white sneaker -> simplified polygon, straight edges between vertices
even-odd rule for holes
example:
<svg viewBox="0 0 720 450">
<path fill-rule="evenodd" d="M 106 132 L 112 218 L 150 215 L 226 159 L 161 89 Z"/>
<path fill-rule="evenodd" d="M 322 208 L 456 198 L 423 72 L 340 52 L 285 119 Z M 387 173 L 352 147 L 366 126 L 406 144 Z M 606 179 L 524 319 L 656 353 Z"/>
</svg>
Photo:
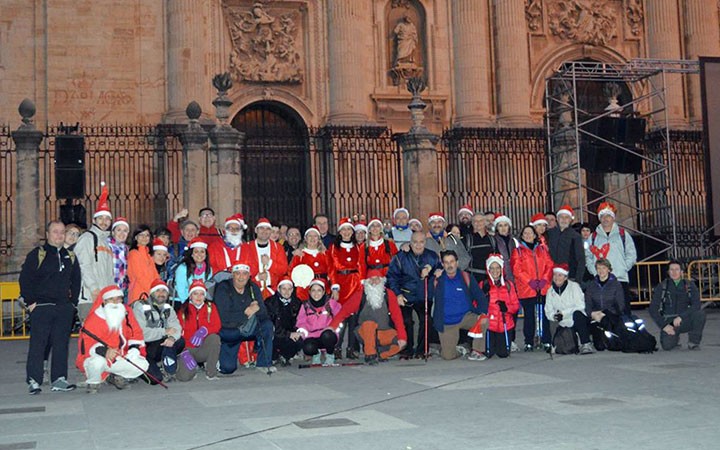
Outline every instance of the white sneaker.
<svg viewBox="0 0 720 450">
<path fill-rule="evenodd" d="M 519 349 L 515 342 L 511 342 L 511 346 L 510 351 L 513 352 L 518 352 L 519 350 Z"/>
<path fill-rule="evenodd" d="M 257 370 L 264 373 L 273 373 L 277 372 L 277 368 L 275 366 L 263 367 L 257 366 L 256 369 Z"/>
<path fill-rule="evenodd" d="M 460 357 L 464 357 L 468 354 L 468 350 L 465 346 L 461 345 L 457 345 L 456 348 L 456 350 Z"/>
<path fill-rule="evenodd" d="M 473 350 L 468 357 L 468 360 L 473 361 L 482 361 L 487 360 L 487 356 L 484 354 L 480 352 Z"/>
</svg>

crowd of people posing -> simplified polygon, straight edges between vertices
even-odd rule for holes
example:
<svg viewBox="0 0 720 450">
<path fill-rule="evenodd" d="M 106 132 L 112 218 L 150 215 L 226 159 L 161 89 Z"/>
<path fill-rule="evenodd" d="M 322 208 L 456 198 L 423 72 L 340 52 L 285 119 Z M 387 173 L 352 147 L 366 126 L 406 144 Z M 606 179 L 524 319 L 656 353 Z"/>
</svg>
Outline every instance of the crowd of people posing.
<svg viewBox="0 0 720 450">
<path fill-rule="evenodd" d="M 630 313 L 629 274 L 637 258 L 633 238 L 615 223 L 615 206 L 604 202 L 598 209 L 599 224 L 595 230 L 583 224 L 573 226 L 573 209 L 566 205 L 554 213 L 538 214 L 513 237 L 511 218 L 501 213 L 476 213 L 469 204 L 458 210 L 456 224 L 450 224 L 442 212 L 431 213 L 424 224 L 403 207 L 395 210 L 390 224 L 375 218 L 339 218 L 336 236 L 330 233 L 328 217 L 319 213 L 307 229 L 277 225 L 262 217 L 254 226 L 254 240 L 242 239 L 248 227 L 242 214 L 231 215 L 218 226 L 213 209 L 203 207 L 195 223 L 184 209 L 159 231 L 140 224 L 131 233 L 128 220 L 110 214 L 105 189 L 88 231 L 55 220 L 47 226 L 47 242 L 29 253 L 20 275 L 21 294 L 30 312 L 31 339 L 27 365 L 29 393 L 39 394 L 44 376 L 43 363 L 52 352 L 50 378 L 53 392 L 73 390 L 76 386 L 67 380 L 68 340 L 77 314 L 81 325 L 76 366 L 86 375 L 87 392 L 97 392 L 104 381 L 121 390 L 137 378 L 152 384 L 193 380 L 201 370 L 209 381 L 235 372 L 240 364 L 271 373 L 299 358 L 302 364 L 333 366 L 344 358 L 374 365 L 393 357 L 428 358 L 432 343 L 444 360 L 464 357 L 475 362 L 517 351 L 515 325 L 523 311 L 523 351 L 552 350 L 551 322 L 578 335 L 580 354 L 593 353 L 607 319 Z M 679 333 L 689 332 L 689 348 L 698 349 L 705 321 L 695 284 L 683 279 L 680 263 L 672 262 L 665 283 L 655 289 L 650 311 L 661 332 L 661 346 L 668 351 L 677 345 Z"/>
</svg>

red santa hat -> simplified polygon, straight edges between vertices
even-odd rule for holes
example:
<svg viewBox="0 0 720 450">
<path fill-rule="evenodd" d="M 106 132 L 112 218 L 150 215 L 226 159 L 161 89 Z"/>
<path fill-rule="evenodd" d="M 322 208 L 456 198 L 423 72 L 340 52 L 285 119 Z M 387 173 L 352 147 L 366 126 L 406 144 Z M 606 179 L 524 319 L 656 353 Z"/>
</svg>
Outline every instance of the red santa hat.
<svg viewBox="0 0 720 450">
<path fill-rule="evenodd" d="M 381 270 L 377 269 L 369 269 L 366 274 L 366 278 L 372 278 L 377 276 L 378 277 L 383 277 L 383 274 Z"/>
<path fill-rule="evenodd" d="M 362 231 L 366 233 L 367 233 L 368 229 L 368 225 L 364 222 L 362 221 L 358 221 L 355 225 L 354 223 L 354 228 L 355 232 Z"/>
<path fill-rule="evenodd" d="M 602 202 L 599 206 L 597 211 L 598 215 L 599 219 L 600 218 L 605 215 L 609 215 L 613 217 L 614 219 L 616 216 L 616 207 L 612 203 L 606 202 Z"/>
<path fill-rule="evenodd" d="M 483 336 L 481 323 L 483 319 L 484 320 L 488 318 L 486 314 L 481 314 L 478 318 L 475 324 L 469 331 L 468 329 L 467 335 L 472 338 L 482 338 Z"/>
<path fill-rule="evenodd" d="M 535 213 L 537 214 L 533 215 L 529 224 L 531 226 L 536 226 L 540 224 L 548 225 L 548 222 L 543 213 Z"/>
<path fill-rule="evenodd" d="M 169 289 L 166 283 L 159 279 L 155 279 L 151 284 L 150 291 L 149 289 L 149 294 L 152 294 L 158 290 L 163 289 L 169 292 Z"/>
<path fill-rule="evenodd" d="M 441 220 L 446 223 L 445 215 L 441 212 L 433 212 L 429 214 L 428 219 L 428 223 L 430 223 L 436 220 Z"/>
<path fill-rule="evenodd" d="M 129 223 L 127 219 L 123 217 L 117 217 L 113 223 L 111 229 L 112 230 L 114 230 L 117 226 L 124 225 L 129 228 Z"/>
<path fill-rule="evenodd" d="M 119 287 L 115 285 L 109 285 L 102 289 L 98 295 L 103 301 L 105 301 L 111 298 L 118 297 L 124 297 L 123 291 Z"/>
<path fill-rule="evenodd" d="M 409 218 L 409 210 L 403 207 L 398 207 L 400 208 L 395 209 L 393 213 L 393 219 L 396 219 L 397 215 L 402 212 L 404 212 Z"/>
<path fill-rule="evenodd" d="M 413 225 L 411 224 L 416 223 L 422 228 L 423 224 L 422 223 L 419 219 L 415 218 L 412 218 L 408 221 L 408 225 Z"/>
<path fill-rule="evenodd" d="M 318 228 L 314 226 L 310 226 L 304 233 L 304 237 L 306 237 L 311 233 L 316 233 L 319 238 L 321 238 L 321 234 Z"/>
<path fill-rule="evenodd" d="M 512 226 L 512 222 L 510 218 L 506 215 L 502 213 L 496 212 L 495 217 L 493 222 L 493 226 L 496 227 L 500 223 L 506 223 L 510 226 Z"/>
<path fill-rule="evenodd" d="M 194 238 L 189 242 L 188 247 L 190 249 L 199 248 L 208 249 L 208 244 L 201 238 L 197 237 L 195 238 Z"/>
<path fill-rule="evenodd" d="M 474 215 L 474 212 L 471 205 L 469 203 L 461 206 L 457 214 L 458 216 L 463 213 L 467 213 L 471 215 Z"/>
<path fill-rule="evenodd" d="M 574 216 L 574 211 L 570 205 L 566 204 L 562 206 L 559 209 L 556 214 L 558 216 L 562 214 L 569 215 L 572 219 L 576 218 Z"/>
<path fill-rule="evenodd" d="M 161 239 L 157 238 L 153 239 L 152 251 L 163 250 L 167 252 L 168 248 Z"/>
<path fill-rule="evenodd" d="M 285 284 L 287 284 L 291 286 L 292 287 L 294 287 L 294 285 L 290 277 L 286 276 L 284 277 L 283 277 L 281 281 L 279 281 L 277 286 L 278 288 Z"/>
<path fill-rule="evenodd" d="M 239 213 L 234 215 L 233 215 L 225 219 L 224 226 L 226 229 L 229 225 L 234 224 L 236 224 L 242 228 L 243 229 L 247 229 L 247 226 L 244 220 L 244 218 L 243 214 Z"/>
<path fill-rule="evenodd" d="M 339 223 L 337 228 L 339 232 L 343 227 L 349 227 L 354 230 L 354 227 L 352 222 L 350 218 L 348 217 L 342 217 Z"/>
<path fill-rule="evenodd" d="M 255 227 L 255 231 L 259 228 L 266 228 L 270 229 L 272 228 L 272 224 L 271 223 L 267 218 L 263 217 L 259 218 L 257 223 Z"/>
<path fill-rule="evenodd" d="M 382 229 L 383 225 L 382 221 L 378 218 L 373 218 L 368 222 L 367 226 L 368 228 L 374 224 L 375 223 L 377 223 Z"/>
<path fill-rule="evenodd" d="M 505 264 L 503 256 L 499 253 L 491 253 L 488 257 L 486 261 L 486 268 L 488 275 L 490 272 L 490 267 L 494 262 L 500 265 L 502 272 L 500 279 L 502 285 L 506 284 L 505 283 L 504 276 L 504 264 Z"/>
<path fill-rule="evenodd" d="M 249 265 L 245 264 L 237 264 L 233 266 L 232 267 L 232 272 L 241 271 L 251 272 L 250 271 L 250 269 Z"/>
<path fill-rule="evenodd" d="M 108 189 L 106 183 L 103 181 L 101 181 L 101 194 L 99 198 L 96 210 L 93 216 L 93 220 L 94 219 L 101 216 L 106 216 L 112 218 L 112 215 L 110 211 L 108 199 L 109 195 Z"/>
<path fill-rule="evenodd" d="M 207 294 L 207 289 L 202 279 L 194 279 L 191 284 L 190 287 L 188 294 L 192 295 L 193 292 L 197 291 L 201 291 L 206 294 Z"/>
<path fill-rule="evenodd" d="M 566 263 L 556 263 L 553 268 L 553 273 L 559 273 L 564 275 L 567 276 L 569 275 L 569 265 Z"/>
<path fill-rule="evenodd" d="M 317 279 L 313 279 L 307 287 L 307 288 L 309 292 L 310 288 L 314 285 L 317 285 L 321 287 L 325 292 L 327 289 L 326 284 L 324 280 L 323 279 L 315 278 Z"/>
</svg>

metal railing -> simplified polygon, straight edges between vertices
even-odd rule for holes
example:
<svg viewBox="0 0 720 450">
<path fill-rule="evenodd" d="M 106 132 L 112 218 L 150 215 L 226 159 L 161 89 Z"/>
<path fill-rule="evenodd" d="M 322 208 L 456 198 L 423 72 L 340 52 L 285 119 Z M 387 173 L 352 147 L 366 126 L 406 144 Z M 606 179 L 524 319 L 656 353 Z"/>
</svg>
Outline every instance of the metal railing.
<svg viewBox="0 0 720 450">
<path fill-rule="evenodd" d="M 700 294 L 701 302 L 716 302 L 720 301 L 720 259 L 705 259 L 692 261 L 688 266 L 687 274 L 688 278 L 696 281 Z"/>
<path fill-rule="evenodd" d="M 635 306 L 649 305 L 652 298 L 652 294 L 654 287 L 662 281 L 665 277 L 666 268 L 669 261 L 646 261 L 636 263 L 631 274 L 631 288 L 638 297 L 630 303 Z"/>
<path fill-rule="evenodd" d="M 29 335 L 29 328 L 26 320 L 27 316 L 26 312 L 18 299 L 20 295 L 20 290 L 18 282 L 0 282 L 0 340 L 11 340 L 26 339 Z"/>
</svg>

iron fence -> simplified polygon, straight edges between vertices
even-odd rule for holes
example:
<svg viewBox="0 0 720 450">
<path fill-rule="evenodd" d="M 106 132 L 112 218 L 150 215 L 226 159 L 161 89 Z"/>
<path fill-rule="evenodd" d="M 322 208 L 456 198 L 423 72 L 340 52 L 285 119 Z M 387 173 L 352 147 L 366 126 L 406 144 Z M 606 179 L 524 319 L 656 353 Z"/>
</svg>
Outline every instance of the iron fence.
<svg viewBox="0 0 720 450">
<path fill-rule="evenodd" d="M 6 125 L 0 125 L 0 255 L 4 256 L 9 254 L 13 245 L 14 213 L 15 179 L 16 170 L 15 165 L 15 154 L 14 143 L 11 137 L 10 127 Z"/>
</svg>

